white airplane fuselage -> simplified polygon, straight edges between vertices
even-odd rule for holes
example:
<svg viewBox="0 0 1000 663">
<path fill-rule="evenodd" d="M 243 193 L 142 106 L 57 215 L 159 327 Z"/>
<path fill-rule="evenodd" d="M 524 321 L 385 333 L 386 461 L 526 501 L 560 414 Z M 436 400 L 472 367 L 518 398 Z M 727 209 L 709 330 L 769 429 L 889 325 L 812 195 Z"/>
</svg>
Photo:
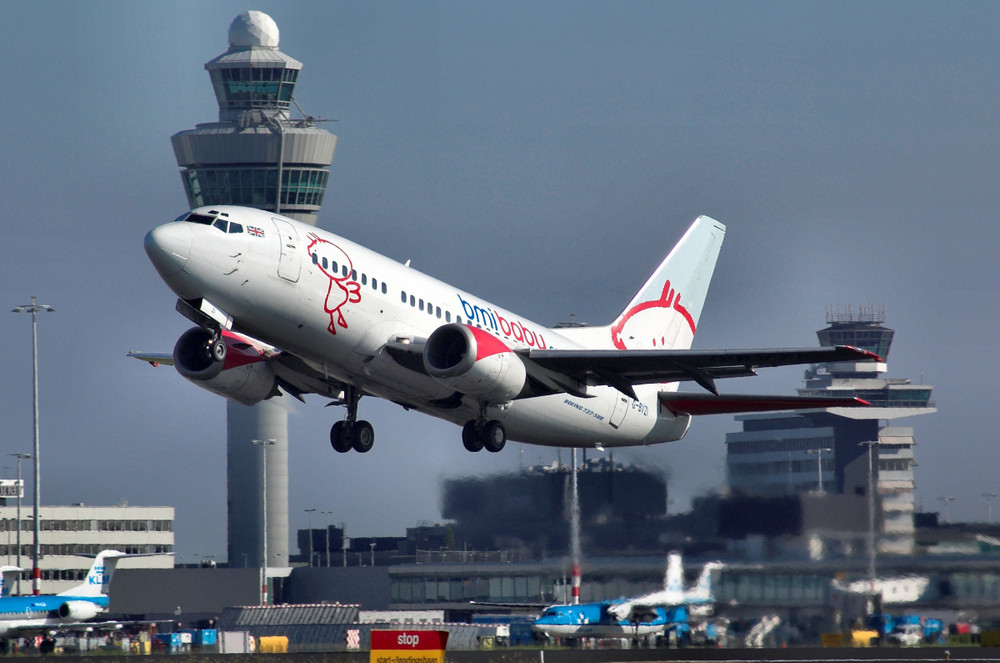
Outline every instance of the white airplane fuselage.
<svg viewBox="0 0 1000 663">
<path fill-rule="evenodd" d="M 512 349 L 612 347 L 605 328 L 553 329 L 540 325 L 332 233 L 263 211 L 248 208 L 215 206 L 216 226 L 182 220 L 154 228 L 146 237 L 146 251 L 167 285 L 183 300 L 206 300 L 232 318 L 233 329 L 302 359 L 317 372 L 371 394 L 461 425 L 476 417 L 480 404 L 475 398 L 463 397 L 459 406 L 442 407 L 434 403 L 454 399 L 456 389 L 424 373 L 401 366 L 386 350 L 387 341 L 424 340 L 444 324 L 459 323 L 490 333 Z M 690 416 L 674 414 L 658 405 L 657 392 L 674 386 L 636 385 L 634 400 L 613 387 L 589 385 L 586 398 L 563 393 L 489 404 L 489 418 L 501 421 L 510 440 L 556 446 L 629 446 L 679 440 L 688 428 Z M 240 231 L 227 231 L 226 223 L 239 225 Z"/>
</svg>

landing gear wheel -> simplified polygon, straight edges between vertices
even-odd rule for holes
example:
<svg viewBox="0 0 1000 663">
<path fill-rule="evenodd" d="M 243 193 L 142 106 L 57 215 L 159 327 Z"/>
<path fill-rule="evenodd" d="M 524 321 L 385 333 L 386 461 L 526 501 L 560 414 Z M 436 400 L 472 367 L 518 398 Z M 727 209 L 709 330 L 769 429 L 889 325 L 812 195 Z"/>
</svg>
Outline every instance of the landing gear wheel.
<svg viewBox="0 0 1000 663">
<path fill-rule="evenodd" d="M 490 420 L 482 427 L 481 437 L 485 449 L 490 452 L 495 453 L 500 451 L 504 448 L 506 441 L 506 433 L 502 423 L 497 420 Z"/>
<path fill-rule="evenodd" d="M 227 354 L 227 348 L 224 340 L 220 337 L 213 337 L 204 347 L 204 354 L 206 358 L 213 362 L 224 362 Z"/>
<path fill-rule="evenodd" d="M 225 361 L 227 353 L 227 348 L 223 339 L 220 338 L 213 341 L 210 346 L 210 351 L 213 361 L 220 362 Z"/>
<path fill-rule="evenodd" d="M 330 440 L 332 448 L 339 453 L 345 453 L 351 450 L 352 446 L 350 431 L 345 421 L 338 421 L 333 424 L 330 433 Z"/>
<path fill-rule="evenodd" d="M 477 452 L 483 449 L 484 445 L 484 440 L 477 429 L 476 422 L 471 420 L 464 425 L 462 432 L 462 439 L 465 449 L 470 452 Z"/>
<path fill-rule="evenodd" d="M 372 448 L 374 441 L 374 431 L 372 425 L 365 420 L 361 420 L 354 423 L 350 430 L 350 443 L 352 448 L 359 453 L 363 453 L 367 452 Z"/>
</svg>

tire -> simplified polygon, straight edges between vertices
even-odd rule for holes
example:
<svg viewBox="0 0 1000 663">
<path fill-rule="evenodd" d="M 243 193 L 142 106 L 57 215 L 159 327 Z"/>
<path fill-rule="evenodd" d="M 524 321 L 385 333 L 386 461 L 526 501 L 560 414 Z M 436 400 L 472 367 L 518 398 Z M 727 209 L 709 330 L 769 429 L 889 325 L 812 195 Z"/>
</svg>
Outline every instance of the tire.
<svg viewBox="0 0 1000 663">
<path fill-rule="evenodd" d="M 489 452 L 496 453 L 500 451 L 504 448 L 506 441 L 506 433 L 502 423 L 497 420 L 491 420 L 484 425 L 481 435 L 484 447 Z"/>
<path fill-rule="evenodd" d="M 352 446 L 350 432 L 345 421 L 338 421 L 333 424 L 330 433 L 330 440 L 332 448 L 339 453 L 345 453 L 351 450 Z"/>
<path fill-rule="evenodd" d="M 462 432 L 462 437 L 463 445 L 468 452 L 477 452 L 483 449 L 484 445 L 483 437 L 479 433 L 474 421 L 469 421 L 464 426 Z"/>
<path fill-rule="evenodd" d="M 210 358 L 215 362 L 224 362 L 227 354 L 227 348 L 225 342 L 220 338 L 212 341 L 208 347 Z"/>
<path fill-rule="evenodd" d="M 365 453 L 371 450 L 374 443 L 374 431 L 372 425 L 366 421 L 362 420 L 356 422 L 351 429 L 350 436 L 351 447 L 356 451 L 360 453 Z"/>
</svg>

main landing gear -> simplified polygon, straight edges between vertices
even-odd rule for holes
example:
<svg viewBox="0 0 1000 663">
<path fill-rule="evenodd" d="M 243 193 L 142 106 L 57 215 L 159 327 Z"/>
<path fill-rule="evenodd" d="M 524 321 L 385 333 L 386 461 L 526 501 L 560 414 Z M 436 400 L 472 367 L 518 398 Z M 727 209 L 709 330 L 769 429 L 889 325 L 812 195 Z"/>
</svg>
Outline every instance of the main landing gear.
<svg viewBox="0 0 1000 663">
<path fill-rule="evenodd" d="M 462 432 L 463 445 L 469 452 L 477 452 L 485 448 L 489 452 L 495 453 L 500 451 L 504 448 L 506 441 L 506 432 L 503 425 L 499 420 L 486 420 L 486 410 L 485 405 L 480 408 L 479 416 L 475 420 L 471 420 L 464 425 Z"/>
<path fill-rule="evenodd" d="M 340 453 L 345 453 L 353 449 L 360 453 L 368 452 L 372 448 L 374 441 L 374 427 L 366 420 L 357 420 L 357 408 L 361 395 L 355 387 L 347 387 L 345 391 L 345 405 L 347 409 L 347 415 L 345 419 L 334 423 L 330 433 L 330 441 L 334 450 Z"/>
</svg>

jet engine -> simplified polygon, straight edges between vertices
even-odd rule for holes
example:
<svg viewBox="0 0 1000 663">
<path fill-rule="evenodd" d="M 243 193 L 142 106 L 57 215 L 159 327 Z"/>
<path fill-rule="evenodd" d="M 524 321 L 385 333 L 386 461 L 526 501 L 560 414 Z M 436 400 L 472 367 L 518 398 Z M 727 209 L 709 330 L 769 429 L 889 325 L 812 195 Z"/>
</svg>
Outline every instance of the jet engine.
<svg viewBox="0 0 1000 663">
<path fill-rule="evenodd" d="M 424 367 L 428 374 L 456 391 L 494 403 L 508 402 L 518 396 L 524 389 L 527 379 L 525 366 L 521 359 L 502 341 L 486 331 L 459 324 L 446 324 L 436 329 L 426 341 L 423 356 Z"/>
<path fill-rule="evenodd" d="M 245 405 L 250 406 L 277 394 L 275 374 L 262 352 L 244 339 L 230 332 L 224 332 L 218 340 L 210 331 L 196 326 L 184 333 L 175 344 L 173 355 L 175 368 L 181 375 L 202 388 Z"/>
<path fill-rule="evenodd" d="M 60 605 L 57 611 L 59 618 L 66 620 L 82 621 L 94 618 L 100 611 L 98 605 L 89 601 L 74 600 L 76 601 L 67 601 Z"/>
</svg>

